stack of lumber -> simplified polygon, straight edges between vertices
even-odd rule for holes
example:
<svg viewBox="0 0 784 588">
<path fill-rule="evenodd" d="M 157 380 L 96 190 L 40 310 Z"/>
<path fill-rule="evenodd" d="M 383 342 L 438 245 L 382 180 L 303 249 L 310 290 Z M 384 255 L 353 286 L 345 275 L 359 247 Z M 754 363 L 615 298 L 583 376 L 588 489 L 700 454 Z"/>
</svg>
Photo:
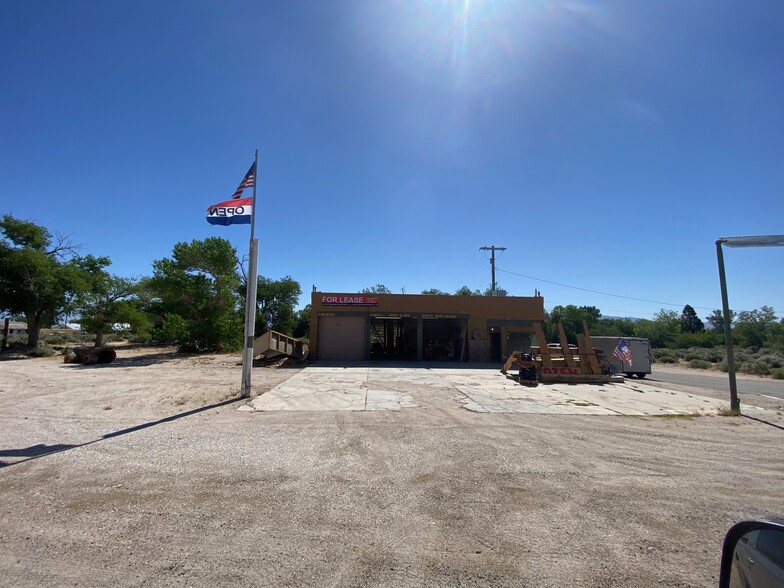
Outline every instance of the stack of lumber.
<svg viewBox="0 0 784 588">
<path fill-rule="evenodd" d="M 540 325 L 536 324 L 534 330 L 539 346 L 533 346 L 530 351 L 531 361 L 537 365 L 539 381 L 543 383 L 609 383 L 611 377 L 606 371 L 606 360 L 603 356 L 603 351 L 592 346 L 588 326 L 584 320 L 583 325 L 584 333 L 577 335 L 578 346 L 568 344 L 565 332 L 562 324 L 558 324 L 559 345 L 552 347 L 548 345 Z M 520 357 L 522 352 L 514 352 L 507 361 L 501 370 L 504 374 L 513 366 L 521 367 L 522 363 Z"/>
</svg>

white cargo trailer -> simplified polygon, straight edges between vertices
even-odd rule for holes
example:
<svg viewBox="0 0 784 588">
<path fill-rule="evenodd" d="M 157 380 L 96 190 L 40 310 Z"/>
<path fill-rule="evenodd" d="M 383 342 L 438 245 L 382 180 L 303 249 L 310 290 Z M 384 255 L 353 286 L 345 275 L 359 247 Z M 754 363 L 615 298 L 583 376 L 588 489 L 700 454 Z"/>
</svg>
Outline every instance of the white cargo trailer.
<svg viewBox="0 0 784 588">
<path fill-rule="evenodd" d="M 623 373 L 628 377 L 636 376 L 642 378 L 651 373 L 651 357 L 649 340 L 645 338 L 629 337 L 597 336 L 591 336 L 591 340 L 594 347 L 602 350 L 606 356 L 610 358 L 609 369 L 615 373 Z M 631 364 L 617 358 L 613 353 L 621 339 L 625 341 L 631 352 Z"/>
</svg>

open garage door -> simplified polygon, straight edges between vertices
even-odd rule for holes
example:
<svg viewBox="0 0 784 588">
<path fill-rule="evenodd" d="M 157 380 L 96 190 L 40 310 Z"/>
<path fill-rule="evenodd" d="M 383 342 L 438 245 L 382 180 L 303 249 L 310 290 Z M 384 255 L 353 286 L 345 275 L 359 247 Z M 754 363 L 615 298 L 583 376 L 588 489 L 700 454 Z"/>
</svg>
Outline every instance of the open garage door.
<svg viewBox="0 0 784 588">
<path fill-rule="evenodd" d="M 318 344 L 317 351 L 319 360 L 344 361 L 364 361 L 367 346 L 366 317 L 362 316 L 336 316 L 334 317 L 320 317 L 318 329 Z"/>
</svg>

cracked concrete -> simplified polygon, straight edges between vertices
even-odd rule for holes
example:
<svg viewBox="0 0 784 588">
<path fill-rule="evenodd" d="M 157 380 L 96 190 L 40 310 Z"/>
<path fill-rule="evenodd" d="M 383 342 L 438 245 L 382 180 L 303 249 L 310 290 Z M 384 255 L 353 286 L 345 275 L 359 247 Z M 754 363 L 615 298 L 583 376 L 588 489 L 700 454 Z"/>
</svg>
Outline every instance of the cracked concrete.
<svg viewBox="0 0 784 588">
<path fill-rule="evenodd" d="M 316 366 L 308 367 L 252 401 L 250 405 L 255 411 L 396 411 L 421 407 L 418 397 L 425 393 L 443 392 L 465 409 L 481 413 L 507 413 L 589 415 L 668 416 L 697 414 L 714 415 L 729 407 L 726 401 L 681 391 L 654 386 L 638 380 L 600 384 L 543 384 L 533 387 L 520 385 L 516 380 L 493 370 L 469 368 L 387 367 L 372 366 L 352 367 Z M 750 412 L 766 411 L 752 407 L 743 407 Z"/>
</svg>

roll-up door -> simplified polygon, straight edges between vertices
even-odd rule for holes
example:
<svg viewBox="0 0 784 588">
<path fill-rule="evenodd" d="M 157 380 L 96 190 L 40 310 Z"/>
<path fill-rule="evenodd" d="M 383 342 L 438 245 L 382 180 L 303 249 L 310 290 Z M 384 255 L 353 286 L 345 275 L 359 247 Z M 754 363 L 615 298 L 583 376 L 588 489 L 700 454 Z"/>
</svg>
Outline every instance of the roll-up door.
<svg viewBox="0 0 784 588">
<path fill-rule="evenodd" d="M 364 360 L 367 344 L 366 325 L 367 319 L 363 316 L 337 316 L 333 317 L 320 317 L 318 329 L 318 344 L 317 351 L 319 360 L 359 361 Z"/>
</svg>

